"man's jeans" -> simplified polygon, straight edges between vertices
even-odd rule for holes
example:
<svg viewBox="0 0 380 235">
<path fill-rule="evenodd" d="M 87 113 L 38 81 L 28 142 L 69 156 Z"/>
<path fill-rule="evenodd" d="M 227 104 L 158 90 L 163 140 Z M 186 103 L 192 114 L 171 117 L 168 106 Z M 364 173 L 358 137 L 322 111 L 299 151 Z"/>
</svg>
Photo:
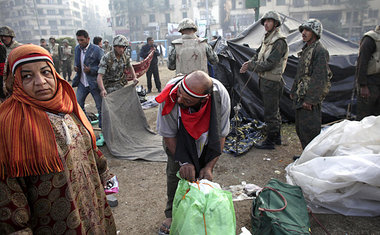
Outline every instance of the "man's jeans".
<svg viewBox="0 0 380 235">
<path fill-rule="evenodd" d="M 85 101 L 88 94 L 91 93 L 92 96 L 95 102 L 96 106 L 99 116 L 99 128 L 101 128 L 102 127 L 101 122 L 101 111 L 102 99 L 100 95 L 100 91 L 97 86 L 92 88 L 89 87 L 91 86 L 85 87 L 80 81 L 76 92 L 77 100 L 80 106 L 86 114 L 85 107 Z"/>
</svg>

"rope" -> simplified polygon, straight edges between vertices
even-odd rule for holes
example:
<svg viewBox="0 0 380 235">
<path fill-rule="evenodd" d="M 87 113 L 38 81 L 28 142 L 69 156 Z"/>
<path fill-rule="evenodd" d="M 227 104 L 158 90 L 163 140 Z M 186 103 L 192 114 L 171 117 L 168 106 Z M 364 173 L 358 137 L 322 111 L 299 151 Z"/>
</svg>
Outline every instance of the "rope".
<svg viewBox="0 0 380 235">
<path fill-rule="evenodd" d="M 284 202 L 284 206 L 282 208 L 276 209 L 261 208 L 260 206 L 259 210 L 261 211 L 274 212 L 278 212 L 284 210 L 287 206 L 287 201 L 283 195 L 275 189 L 271 187 L 264 187 L 262 191 L 265 189 L 269 189 L 269 190 L 273 191 L 279 195 Z"/>
</svg>

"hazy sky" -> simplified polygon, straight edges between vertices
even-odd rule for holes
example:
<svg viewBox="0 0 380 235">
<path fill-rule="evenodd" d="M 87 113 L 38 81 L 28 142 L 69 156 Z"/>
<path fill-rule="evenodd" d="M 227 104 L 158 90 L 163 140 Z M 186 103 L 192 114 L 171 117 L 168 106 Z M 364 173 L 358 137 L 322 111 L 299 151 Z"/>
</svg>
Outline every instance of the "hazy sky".
<svg viewBox="0 0 380 235">
<path fill-rule="evenodd" d="M 99 9 L 103 15 L 105 15 L 109 16 L 109 7 L 108 9 L 109 0 L 91 0 L 100 7 L 99 8 Z"/>
</svg>

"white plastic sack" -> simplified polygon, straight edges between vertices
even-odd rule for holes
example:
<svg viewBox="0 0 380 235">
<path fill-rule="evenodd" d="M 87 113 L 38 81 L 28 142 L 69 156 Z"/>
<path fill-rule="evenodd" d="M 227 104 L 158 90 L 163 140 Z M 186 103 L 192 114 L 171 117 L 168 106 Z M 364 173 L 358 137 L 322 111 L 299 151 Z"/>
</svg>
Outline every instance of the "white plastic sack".
<svg viewBox="0 0 380 235">
<path fill-rule="evenodd" d="M 351 216 L 380 216 L 380 116 L 371 116 L 363 119 L 361 122 L 347 120 L 333 125 L 325 130 L 312 141 L 304 150 L 301 156 L 298 160 L 286 167 L 286 173 L 287 183 L 300 186 L 304 193 L 305 198 L 313 212 L 322 213 L 338 213 Z"/>
</svg>

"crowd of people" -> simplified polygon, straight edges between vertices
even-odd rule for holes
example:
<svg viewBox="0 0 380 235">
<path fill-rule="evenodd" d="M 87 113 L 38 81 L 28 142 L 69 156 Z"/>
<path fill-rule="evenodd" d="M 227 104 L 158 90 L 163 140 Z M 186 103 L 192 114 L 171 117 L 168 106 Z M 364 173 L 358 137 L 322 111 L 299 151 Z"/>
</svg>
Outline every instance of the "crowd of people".
<svg viewBox="0 0 380 235">
<path fill-rule="evenodd" d="M 49 45 L 41 38 L 40 46 L 29 44 L 22 45 L 14 40 L 15 34 L 11 28 L 5 26 L 0 29 L 0 74 L 2 85 L 0 96 L 4 100 L 0 106 L 0 208 L 2 216 L 0 226 L 0 234 L 20 233 L 27 234 L 41 233 L 52 234 L 116 234 L 116 227 L 104 190 L 107 183 L 113 176 L 107 166 L 107 161 L 97 146 L 103 146 L 101 134 L 97 140 L 86 114 L 85 101 L 89 93 L 93 96 L 99 116 L 99 127 L 102 128 L 102 100 L 111 93 L 122 88 L 130 81 L 137 85 L 138 80 L 127 49 L 129 45 L 128 39 L 122 35 L 115 36 L 111 47 L 106 39 L 102 44 L 102 38 L 94 36 L 92 44 L 86 30 L 77 30 L 76 35 L 77 46 L 73 50 L 66 38 L 59 46 L 54 37 L 49 38 Z M 172 220 L 172 205 L 178 182 L 177 171 L 181 177 L 190 181 L 197 179 L 213 180 L 213 169 L 220 156 L 230 128 L 230 115 L 231 103 L 228 91 L 218 80 L 209 76 L 208 64 L 218 64 L 218 56 L 205 39 L 195 35 L 198 29 L 193 20 L 186 18 L 179 23 L 178 30 L 183 36 L 173 41 L 168 53 L 168 69 L 175 70 L 177 75 L 166 84 L 162 90 L 158 69 L 159 58 L 163 51 L 162 47 L 156 45 L 151 37 L 147 37 L 147 43 L 139 48 L 138 58 L 151 58 L 147 76 L 148 92 L 152 92 L 152 74 L 159 95 L 155 98 L 159 105 L 157 119 L 157 133 L 163 137 L 163 145 L 168 157 L 166 170 L 167 180 L 167 203 L 164 211 L 166 217 L 159 229 L 158 234 L 169 234 Z M 321 22 L 316 19 L 309 19 L 298 27 L 305 45 L 299 53 L 299 62 L 290 97 L 293 101 L 296 117 L 296 131 L 303 148 L 321 132 L 321 105 L 329 90 L 332 76 L 329 66 L 329 53 L 320 41 L 323 32 Z M 275 145 L 281 145 L 281 120 L 279 105 L 284 87 L 283 74 L 285 70 L 289 51 L 285 36 L 280 31 L 281 20 L 278 12 L 269 11 L 260 20 L 266 32 L 256 54 L 241 66 L 240 72 L 253 71 L 259 75 L 259 86 L 264 106 L 264 115 L 267 126 L 265 140 L 255 147 L 262 149 L 275 149 Z M 380 115 L 380 25 L 373 30 L 365 34 L 361 42 L 357 68 L 358 104 L 358 120 L 370 115 Z M 75 74 L 71 82 L 71 63 L 73 56 Z M 73 87 L 77 87 L 75 94 Z"/>
</svg>

